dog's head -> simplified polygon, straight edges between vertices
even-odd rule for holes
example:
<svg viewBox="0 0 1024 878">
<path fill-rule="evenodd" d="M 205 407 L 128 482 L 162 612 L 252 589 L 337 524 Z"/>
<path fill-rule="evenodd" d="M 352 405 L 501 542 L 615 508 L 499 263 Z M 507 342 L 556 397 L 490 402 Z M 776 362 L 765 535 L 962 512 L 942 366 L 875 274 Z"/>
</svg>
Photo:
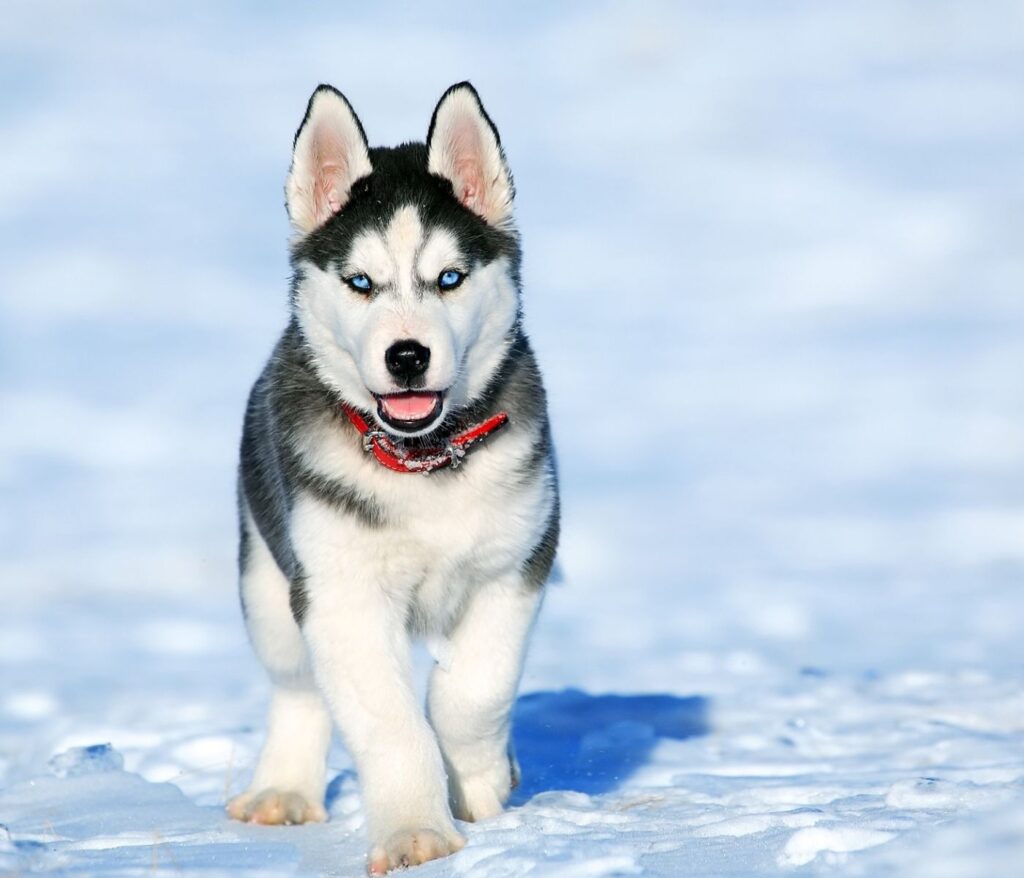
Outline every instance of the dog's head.
<svg viewBox="0 0 1024 878">
<path fill-rule="evenodd" d="M 426 142 L 370 149 L 362 126 L 343 94 L 326 85 L 314 91 L 296 138 L 286 189 L 287 209 L 296 234 L 292 250 L 294 277 L 292 306 L 322 380 L 354 407 L 372 412 L 387 431 L 400 436 L 424 435 L 483 393 L 506 355 L 519 319 L 519 246 L 512 218 L 513 183 L 494 127 L 471 84 L 452 86 L 441 98 L 431 119 Z"/>
</svg>

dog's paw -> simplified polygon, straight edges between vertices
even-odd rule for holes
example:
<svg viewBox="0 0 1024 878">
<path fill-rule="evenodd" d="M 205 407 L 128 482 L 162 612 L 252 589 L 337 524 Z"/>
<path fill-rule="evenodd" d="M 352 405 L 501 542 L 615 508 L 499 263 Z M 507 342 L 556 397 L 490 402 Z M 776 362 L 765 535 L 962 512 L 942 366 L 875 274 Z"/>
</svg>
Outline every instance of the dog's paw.
<svg viewBox="0 0 1024 878">
<path fill-rule="evenodd" d="M 512 785 L 509 778 L 501 779 L 487 774 L 460 778 L 458 793 L 453 798 L 452 805 L 454 817 L 469 822 L 474 822 L 490 818 L 502 813 L 511 791 Z"/>
<path fill-rule="evenodd" d="M 271 788 L 263 790 L 257 793 L 247 792 L 233 798 L 227 805 L 227 813 L 231 818 L 245 822 L 266 825 L 295 825 L 310 822 L 324 822 L 327 816 L 326 811 L 321 804 L 310 802 L 299 793 L 279 790 Z"/>
<path fill-rule="evenodd" d="M 513 790 L 521 780 L 518 763 L 513 758 L 500 760 L 489 770 L 472 774 L 458 773 L 450 777 L 452 810 L 455 817 L 468 822 L 475 822 L 493 817 L 501 813 Z"/>
<path fill-rule="evenodd" d="M 372 876 L 384 875 L 393 870 L 418 865 L 453 854 L 465 846 L 465 838 L 453 832 L 446 834 L 430 829 L 420 828 L 416 829 L 401 830 L 392 834 L 383 844 L 375 845 L 370 851 L 368 857 L 368 873 Z"/>
</svg>

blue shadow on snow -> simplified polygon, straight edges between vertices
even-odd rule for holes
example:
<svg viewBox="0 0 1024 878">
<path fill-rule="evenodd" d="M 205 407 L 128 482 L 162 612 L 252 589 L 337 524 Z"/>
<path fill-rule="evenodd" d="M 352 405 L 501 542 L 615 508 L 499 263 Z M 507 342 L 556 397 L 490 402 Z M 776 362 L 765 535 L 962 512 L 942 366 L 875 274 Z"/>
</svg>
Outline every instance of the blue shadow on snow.
<svg viewBox="0 0 1024 878">
<path fill-rule="evenodd" d="M 574 689 L 564 691 L 531 693 L 518 698 L 515 710 L 513 737 L 523 777 L 509 804 L 523 804 L 538 793 L 555 790 L 567 790 L 593 794 L 609 792 L 645 764 L 658 741 L 662 739 L 682 740 L 707 734 L 709 730 L 709 700 L 702 696 L 681 697 L 663 694 L 620 695 L 613 694 L 593 695 Z"/>
<path fill-rule="evenodd" d="M 702 696 L 681 697 L 663 694 L 617 695 L 592 695 L 576 689 L 568 689 L 558 692 L 538 692 L 520 696 L 515 707 L 513 737 L 522 772 L 522 783 L 513 793 L 509 805 L 521 805 L 539 793 L 558 790 L 597 794 L 612 791 L 645 763 L 657 742 L 662 739 L 683 740 L 709 733 L 708 699 Z M 328 786 L 326 799 L 328 810 L 347 786 L 356 784 L 354 771 L 346 770 L 338 774 Z"/>
</svg>

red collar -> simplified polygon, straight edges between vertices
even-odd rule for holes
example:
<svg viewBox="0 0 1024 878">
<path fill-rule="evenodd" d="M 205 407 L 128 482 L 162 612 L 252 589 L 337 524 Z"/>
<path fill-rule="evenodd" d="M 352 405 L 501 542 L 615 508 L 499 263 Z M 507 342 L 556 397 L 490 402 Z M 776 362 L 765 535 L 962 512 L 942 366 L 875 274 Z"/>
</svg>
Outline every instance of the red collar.
<svg viewBox="0 0 1024 878">
<path fill-rule="evenodd" d="M 372 453 L 380 464 L 393 471 L 401 473 L 420 473 L 425 474 L 444 468 L 457 468 L 469 450 L 478 443 L 507 424 L 509 420 L 508 412 L 502 412 L 451 437 L 444 446 L 429 448 L 407 448 L 402 444 L 391 439 L 384 431 L 372 428 L 365 417 L 349 405 L 342 403 L 341 409 L 362 436 L 364 452 Z"/>
</svg>

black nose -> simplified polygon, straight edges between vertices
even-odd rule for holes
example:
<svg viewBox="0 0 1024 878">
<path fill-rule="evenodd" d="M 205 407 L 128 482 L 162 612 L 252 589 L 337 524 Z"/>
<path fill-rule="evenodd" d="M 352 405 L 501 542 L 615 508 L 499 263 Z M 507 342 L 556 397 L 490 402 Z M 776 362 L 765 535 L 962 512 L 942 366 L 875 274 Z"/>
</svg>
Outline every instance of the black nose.
<svg viewBox="0 0 1024 878">
<path fill-rule="evenodd" d="M 407 339 L 395 343 L 385 352 L 385 359 L 388 370 L 396 378 L 402 380 L 410 380 L 424 374 L 429 366 L 430 350 L 415 340 Z"/>
</svg>

